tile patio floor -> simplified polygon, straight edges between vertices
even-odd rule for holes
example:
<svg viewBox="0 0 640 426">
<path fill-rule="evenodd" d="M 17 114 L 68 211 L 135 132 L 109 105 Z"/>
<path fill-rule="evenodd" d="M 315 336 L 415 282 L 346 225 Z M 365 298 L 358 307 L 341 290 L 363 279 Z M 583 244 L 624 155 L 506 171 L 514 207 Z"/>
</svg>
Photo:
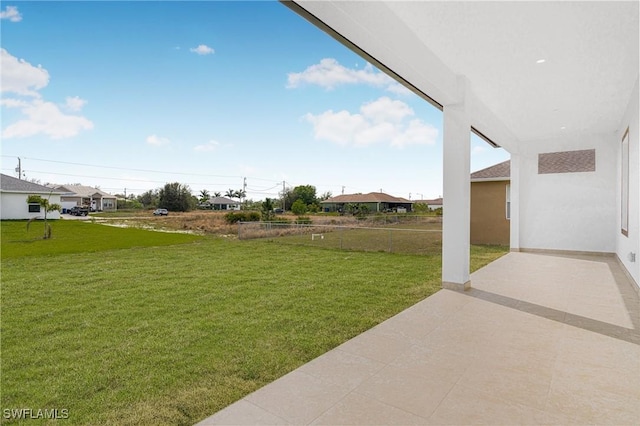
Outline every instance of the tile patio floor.
<svg viewBox="0 0 640 426">
<path fill-rule="evenodd" d="M 232 424 L 305 424 L 360 425 L 383 424 L 460 425 L 575 424 L 640 425 L 640 304 L 638 295 L 614 258 L 601 256 L 566 256 L 526 253 L 511 253 L 472 274 L 472 290 L 463 293 L 443 290 L 268 385 L 202 421 L 199 425 Z"/>
</svg>

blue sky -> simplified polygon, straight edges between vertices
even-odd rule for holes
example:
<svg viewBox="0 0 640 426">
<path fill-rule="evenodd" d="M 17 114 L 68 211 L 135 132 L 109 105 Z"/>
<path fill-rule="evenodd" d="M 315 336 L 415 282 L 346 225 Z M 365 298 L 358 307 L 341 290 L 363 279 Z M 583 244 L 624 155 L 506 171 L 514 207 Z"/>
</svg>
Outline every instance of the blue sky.
<svg viewBox="0 0 640 426">
<path fill-rule="evenodd" d="M 76 183 L 97 186 L 110 193 L 138 194 L 174 181 L 188 184 L 195 195 L 205 188 L 211 192 L 241 189 L 246 178 L 248 199 L 276 198 L 284 180 L 286 186 L 314 185 L 320 195 L 380 191 L 406 198 L 435 198 L 442 194 L 442 112 L 414 95 L 342 45 L 278 2 L 210 1 L 186 2 L 4 2 L 1 10 L 2 130 L 2 173 L 13 176 L 20 156 L 25 177 L 47 183 Z M 507 159 L 509 154 L 472 137 L 471 169 L 477 170 Z"/>
</svg>

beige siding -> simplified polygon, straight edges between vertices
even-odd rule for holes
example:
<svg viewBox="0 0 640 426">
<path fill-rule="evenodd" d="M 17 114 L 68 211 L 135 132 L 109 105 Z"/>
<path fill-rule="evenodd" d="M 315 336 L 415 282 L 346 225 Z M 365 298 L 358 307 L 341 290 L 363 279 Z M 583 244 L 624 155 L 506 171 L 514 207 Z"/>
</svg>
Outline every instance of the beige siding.
<svg viewBox="0 0 640 426">
<path fill-rule="evenodd" d="M 487 182 L 471 182 L 471 227 L 470 231 L 471 239 L 471 244 L 494 244 L 509 245 L 510 233 L 510 228 L 509 221 L 506 217 L 506 187 L 510 181 L 491 181 Z"/>
</svg>

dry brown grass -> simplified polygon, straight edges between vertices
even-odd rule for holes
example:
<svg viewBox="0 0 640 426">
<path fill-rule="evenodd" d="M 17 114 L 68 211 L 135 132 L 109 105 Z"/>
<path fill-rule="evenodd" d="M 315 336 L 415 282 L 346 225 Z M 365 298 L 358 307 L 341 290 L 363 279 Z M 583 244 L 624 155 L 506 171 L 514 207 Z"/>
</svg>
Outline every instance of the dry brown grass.
<svg viewBox="0 0 640 426">
<path fill-rule="evenodd" d="M 170 212 L 168 216 L 154 217 L 151 211 L 120 212 L 116 215 L 105 214 L 97 216 L 95 220 L 118 226 L 149 228 L 170 231 L 192 232 L 202 234 L 212 234 L 230 236 L 238 236 L 238 224 L 228 224 L 225 219 L 226 211 L 212 211 L 198 210 L 189 212 Z M 390 226 L 397 225 L 405 227 L 412 224 L 420 224 L 422 229 L 428 222 L 437 227 L 441 224 L 441 217 L 399 216 L 392 215 L 376 216 L 363 220 L 348 215 L 340 216 L 318 214 L 316 215 L 308 215 L 313 225 L 331 225 L 357 227 L 363 227 Z M 290 214 L 277 215 L 276 220 L 283 219 L 294 221 L 297 216 Z M 281 235 L 289 235 L 297 231 L 288 230 Z"/>
</svg>

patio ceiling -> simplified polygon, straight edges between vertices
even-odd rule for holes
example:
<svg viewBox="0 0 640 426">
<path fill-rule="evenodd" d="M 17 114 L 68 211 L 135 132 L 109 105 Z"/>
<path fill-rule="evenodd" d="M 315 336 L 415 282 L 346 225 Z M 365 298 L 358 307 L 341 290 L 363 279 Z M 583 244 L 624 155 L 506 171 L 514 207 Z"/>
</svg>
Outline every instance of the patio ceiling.
<svg viewBox="0 0 640 426">
<path fill-rule="evenodd" d="M 474 115 L 472 125 L 497 143 L 512 151 L 522 142 L 545 139 L 574 138 L 589 134 L 612 134 L 617 131 L 638 75 L 639 48 L 638 1 L 616 2 L 472 2 L 394 1 L 364 2 L 338 1 L 303 1 L 286 4 L 389 73 L 406 81 L 441 106 L 460 101 L 459 76 L 467 77 L 474 99 Z"/>
</svg>

